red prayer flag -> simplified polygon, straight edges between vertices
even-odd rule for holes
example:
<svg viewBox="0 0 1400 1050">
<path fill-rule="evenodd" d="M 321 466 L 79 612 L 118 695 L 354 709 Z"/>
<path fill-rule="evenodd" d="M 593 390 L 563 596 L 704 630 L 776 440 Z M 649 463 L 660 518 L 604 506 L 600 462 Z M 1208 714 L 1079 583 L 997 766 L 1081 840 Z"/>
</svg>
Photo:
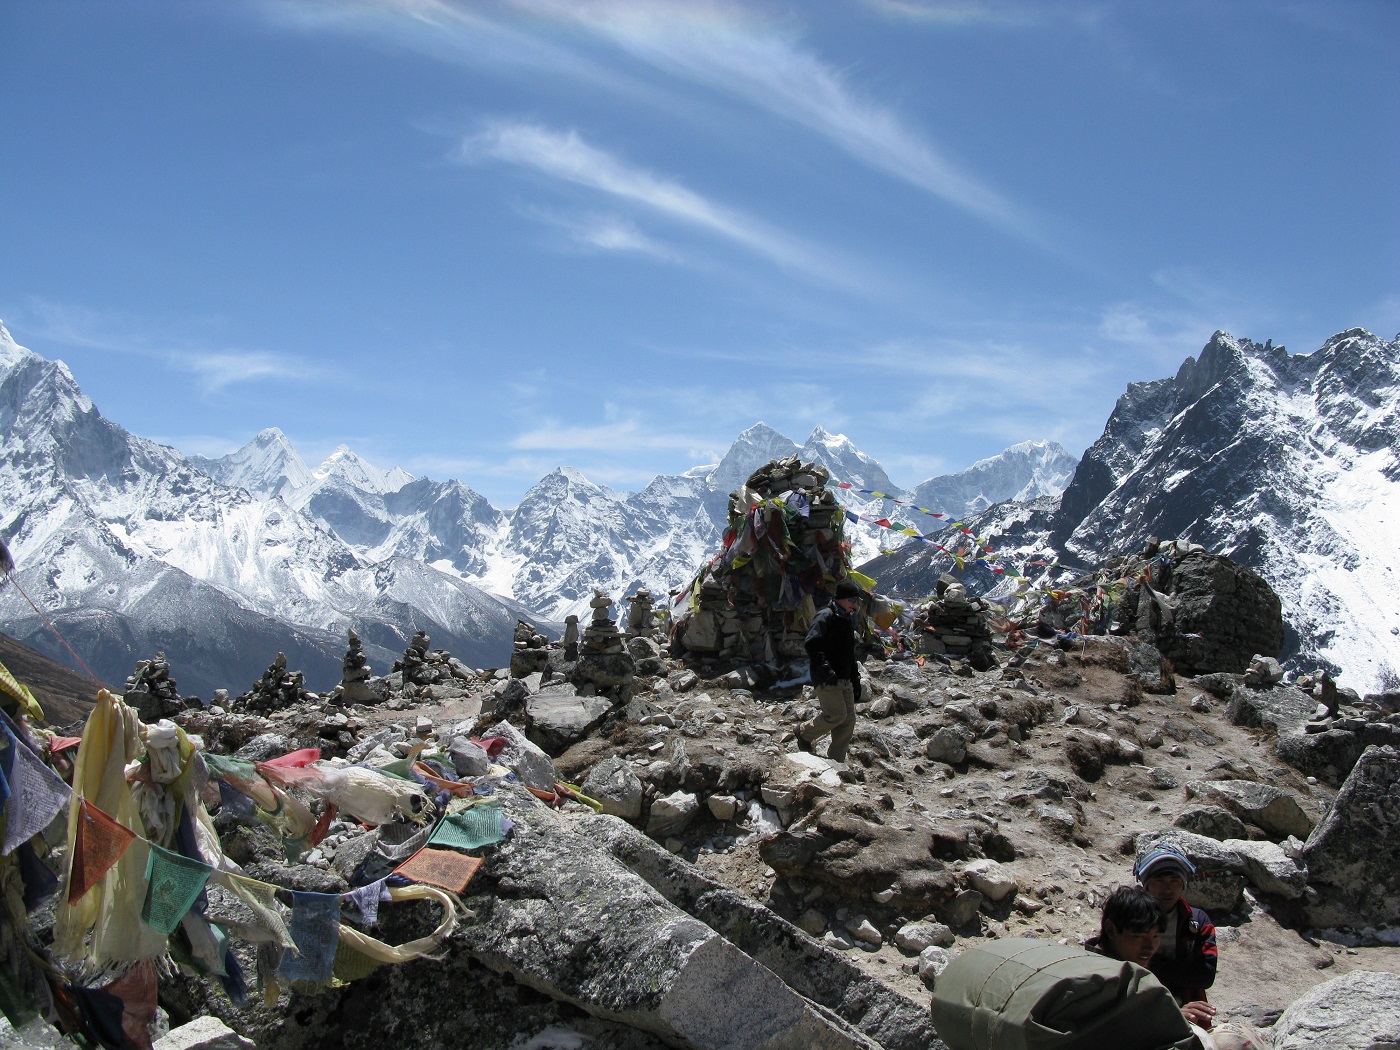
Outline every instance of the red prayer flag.
<svg viewBox="0 0 1400 1050">
<path fill-rule="evenodd" d="M 76 903 L 117 863 L 138 836 L 92 804 L 85 798 L 80 798 L 73 856 L 70 867 L 68 903 Z"/>
</svg>

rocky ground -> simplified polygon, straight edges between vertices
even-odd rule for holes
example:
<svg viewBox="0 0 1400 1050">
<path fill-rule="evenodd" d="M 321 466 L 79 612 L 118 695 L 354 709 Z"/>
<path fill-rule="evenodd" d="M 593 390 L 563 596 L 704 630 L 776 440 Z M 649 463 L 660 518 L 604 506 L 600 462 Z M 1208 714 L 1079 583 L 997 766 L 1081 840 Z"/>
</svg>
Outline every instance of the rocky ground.
<svg viewBox="0 0 1400 1050">
<path fill-rule="evenodd" d="M 215 750 L 230 752 L 318 741 L 330 753 L 359 757 L 375 744 L 397 755 L 418 741 L 441 748 L 509 717 L 552 755 L 557 778 L 575 783 L 703 874 L 797 925 L 867 974 L 917 1002 L 927 1003 L 929 984 L 949 954 L 994 937 L 1042 937 L 1075 943 L 1097 931 L 1099 904 L 1115 886 L 1131 881 L 1132 855 L 1145 840 L 1184 833 L 1203 876 L 1187 895 L 1210 912 L 1220 932 L 1220 976 L 1210 997 L 1223 1010 L 1269 1025 L 1298 994 L 1354 968 L 1400 973 L 1400 949 L 1385 943 L 1394 931 L 1349 929 L 1320 934 L 1310 928 L 1302 843 L 1332 805 L 1343 773 L 1319 761 L 1302 763 L 1324 775 L 1307 775 L 1279 759 L 1278 738 L 1311 715 L 1312 698 L 1285 686 L 1248 687 L 1238 674 L 1177 681 L 1133 641 L 1091 637 L 1066 646 L 1029 647 L 988 673 L 958 663 L 872 662 L 857 731 L 845 765 L 796 752 L 793 730 L 811 706 L 803 687 L 757 690 L 742 671 L 707 680 L 674 660 L 633 682 L 631 699 L 615 706 L 584 696 L 549 671 L 514 680 L 502 673 L 460 673 L 452 688 L 408 689 L 392 674 L 385 705 L 338 707 L 316 700 L 259 715 L 190 710 L 179 719 Z M 559 813 L 566 823 L 595 819 L 588 808 L 570 801 Z M 333 868 L 333 848 L 311 862 Z"/>
</svg>

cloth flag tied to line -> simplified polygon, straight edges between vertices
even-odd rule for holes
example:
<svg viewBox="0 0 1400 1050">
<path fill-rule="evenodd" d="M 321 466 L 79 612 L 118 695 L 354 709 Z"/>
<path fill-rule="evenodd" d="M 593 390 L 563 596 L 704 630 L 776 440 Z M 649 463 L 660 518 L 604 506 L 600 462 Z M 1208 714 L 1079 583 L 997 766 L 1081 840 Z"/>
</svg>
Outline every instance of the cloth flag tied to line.
<svg viewBox="0 0 1400 1050">
<path fill-rule="evenodd" d="M 118 862 L 137 838 L 136 834 L 93 805 L 84 797 L 79 802 L 74 850 L 69 877 L 68 900 L 70 904 L 78 901 Z"/>
<path fill-rule="evenodd" d="M 204 863 L 170 851 L 152 843 L 146 869 L 148 889 L 141 916 L 148 925 L 168 935 L 172 933 L 195 902 L 213 870 Z"/>
<path fill-rule="evenodd" d="M 502 824 L 502 811 L 499 805 L 477 805 L 463 812 L 446 816 L 428 840 L 432 844 L 464 849 L 474 849 L 501 841 L 504 836 Z"/>
<path fill-rule="evenodd" d="M 341 903 L 339 894 L 324 894 L 306 891 L 292 891 L 293 902 L 290 932 L 299 954 L 284 950 L 277 972 L 279 976 L 292 980 L 323 982 L 331 977 L 339 936 Z"/>
<path fill-rule="evenodd" d="M 26 743 L 16 732 L 10 719 L 0 711 L 0 728 L 5 746 L 0 752 L 0 783 L 4 784 L 9 796 L 4 805 L 5 829 L 0 845 L 0 855 L 8 855 L 18 846 L 43 830 L 68 803 L 72 791 Z"/>
<path fill-rule="evenodd" d="M 483 863 L 483 859 L 462 854 L 453 850 L 424 847 L 395 869 L 395 873 L 416 882 L 438 887 L 461 894 Z"/>
</svg>

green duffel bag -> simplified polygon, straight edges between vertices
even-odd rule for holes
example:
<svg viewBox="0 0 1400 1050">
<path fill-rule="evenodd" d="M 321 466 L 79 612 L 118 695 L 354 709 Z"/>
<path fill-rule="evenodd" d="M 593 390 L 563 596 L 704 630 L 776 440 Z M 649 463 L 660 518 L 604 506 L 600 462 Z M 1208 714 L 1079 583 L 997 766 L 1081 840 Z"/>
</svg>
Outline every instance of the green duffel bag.
<svg viewBox="0 0 1400 1050">
<path fill-rule="evenodd" d="M 1168 990 L 1145 968 L 1056 943 L 1029 939 L 1008 939 L 989 942 L 961 953 L 937 978 L 931 1006 L 934 1028 L 951 1050 L 1200 1050 L 1201 1045 Z"/>
</svg>

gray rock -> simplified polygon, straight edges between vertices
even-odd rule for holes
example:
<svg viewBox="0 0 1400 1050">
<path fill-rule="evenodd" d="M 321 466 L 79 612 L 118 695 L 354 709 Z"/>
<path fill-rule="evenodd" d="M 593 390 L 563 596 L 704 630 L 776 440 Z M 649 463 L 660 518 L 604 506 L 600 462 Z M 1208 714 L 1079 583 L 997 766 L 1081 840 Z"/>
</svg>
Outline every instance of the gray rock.
<svg viewBox="0 0 1400 1050">
<path fill-rule="evenodd" d="M 941 914 L 947 924 L 952 927 L 964 927 L 970 925 L 977 918 L 980 907 L 985 898 L 982 893 L 974 889 L 968 889 L 959 893 L 941 910 Z"/>
<path fill-rule="evenodd" d="M 552 792 L 556 777 L 552 760 L 515 726 L 503 720 L 482 734 L 486 737 L 506 739 L 506 747 L 496 756 L 496 762 L 515 771 L 518 777 L 529 786 Z"/>
<path fill-rule="evenodd" d="M 896 932 L 895 941 L 898 948 L 907 954 L 920 954 L 926 949 L 933 946 L 948 947 L 956 941 L 952 929 L 941 923 L 917 922 L 904 925 Z"/>
<path fill-rule="evenodd" d="M 956 957 L 956 953 L 949 951 L 945 946 L 928 946 L 920 953 L 917 964 L 917 974 L 927 989 L 932 990 L 938 977 Z"/>
<path fill-rule="evenodd" d="M 1278 788 L 1251 781 L 1221 780 L 1193 782 L 1187 786 L 1188 795 L 1223 807 L 1247 823 L 1259 828 L 1277 840 L 1293 835 L 1304 840 L 1312 829 L 1314 823 L 1294 797 Z"/>
<path fill-rule="evenodd" d="M 614 754 L 594 765 L 580 786 L 584 794 L 602 803 L 604 812 L 628 820 L 640 819 L 643 803 L 644 787 L 629 763 Z"/>
<path fill-rule="evenodd" d="M 476 912 L 476 921 L 461 925 L 451 941 L 488 967 L 555 998 L 571 1002 L 591 1014 L 648 1031 L 674 1045 L 702 1050 L 814 1048 L 818 1050 L 871 1049 L 876 1045 L 834 1015 L 814 1007 L 773 972 L 699 920 L 685 914 L 560 818 L 515 791 L 506 796 L 507 811 L 517 825 L 511 836 L 491 850 L 464 903 Z"/>
<path fill-rule="evenodd" d="M 815 942 L 763 904 L 724 887 L 621 821 L 605 816 L 580 816 L 573 823 L 585 837 L 605 848 L 676 905 L 717 930 L 802 995 L 853 1024 L 884 1050 L 941 1050 L 926 1005 L 915 1003 L 846 959 L 840 952 Z"/>
<path fill-rule="evenodd" d="M 579 696 L 572 685 L 562 684 L 547 687 L 528 699 L 525 705 L 527 737 L 547 753 L 557 756 L 598 727 L 612 708 L 610 701 L 603 697 L 594 696 L 588 697 Z"/>
<path fill-rule="evenodd" d="M 1019 887 L 1016 878 L 1007 870 L 994 860 L 986 859 L 968 861 L 963 870 L 970 886 L 992 901 L 999 901 L 1016 892 Z"/>
<path fill-rule="evenodd" d="M 1241 860 L 1248 882 L 1263 893 L 1288 899 L 1297 899 L 1303 895 L 1308 881 L 1308 870 L 1276 843 L 1235 839 L 1227 842 Z"/>
<path fill-rule="evenodd" d="M 695 794 L 683 791 L 676 791 L 669 795 L 655 799 L 652 804 L 647 823 L 647 834 L 655 838 L 660 839 L 679 834 L 689 827 L 699 810 L 699 801 Z"/>
<path fill-rule="evenodd" d="M 487 752 L 465 735 L 458 735 L 451 738 L 447 751 L 458 777 L 484 775 L 489 769 L 491 763 Z"/>
<path fill-rule="evenodd" d="M 1363 752 L 1370 746 L 1400 747 L 1400 727 L 1383 723 L 1368 723 L 1359 731 L 1332 729 L 1319 733 L 1295 732 L 1280 736 L 1277 747 L 1280 758 L 1300 771 L 1334 786 L 1340 785 L 1348 776 Z"/>
<path fill-rule="evenodd" d="M 1363 753 L 1325 817 L 1311 833 L 1302 852 L 1312 882 L 1307 901 L 1308 920 L 1315 926 L 1360 928 L 1400 922 L 1400 866 L 1394 862 L 1395 844 L 1400 841 L 1400 751 L 1389 747 L 1370 747 Z"/>
<path fill-rule="evenodd" d="M 1271 1030 L 1273 1050 L 1393 1050 L 1400 1045 L 1400 975 L 1367 971 L 1353 971 L 1315 987 L 1293 1002 L 1283 1013 Z"/>
<path fill-rule="evenodd" d="M 1247 837 L 1246 827 L 1240 819 L 1221 806 L 1207 805 L 1191 807 L 1185 810 L 1174 821 L 1175 826 L 1189 832 L 1221 841 L 1228 839 L 1243 839 Z"/>
<path fill-rule="evenodd" d="M 152 1044 L 153 1050 L 256 1050 L 254 1043 L 235 1032 L 217 1017 L 206 1015 L 195 1019 L 186 1024 L 173 1029 Z"/>
<path fill-rule="evenodd" d="M 1252 658 L 1244 674 L 1244 685 L 1258 687 L 1275 685 L 1283 681 L 1284 673 L 1283 668 L 1276 658 L 1256 654 Z"/>
<path fill-rule="evenodd" d="M 926 752 L 928 758 L 951 765 L 957 765 L 964 761 L 970 737 L 966 730 L 959 727 L 942 727 L 928 741 Z"/>
<path fill-rule="evenodd" d="M 1130 672 L 1137 674 L 1145 692 L 1156 694 L 1174 694 L 1176 690 L 1174 675 L 1165 662 L 1162 653 L 1152 644 L 1133 638 L 1112 639 L 1128 652 Z"/>
<path fill-rule="evenodd" d="M 1256 728 L 1266 728 L 1280 734 L 1295 732 L 1312 716 L 1315 706 L 1314 699 L 1294 687 L 1279 685 L 1268 688 L 1250 688 L 1232 681 L 1228 686 L 1226 717 L 1232 724 Z"/>
</svg>

